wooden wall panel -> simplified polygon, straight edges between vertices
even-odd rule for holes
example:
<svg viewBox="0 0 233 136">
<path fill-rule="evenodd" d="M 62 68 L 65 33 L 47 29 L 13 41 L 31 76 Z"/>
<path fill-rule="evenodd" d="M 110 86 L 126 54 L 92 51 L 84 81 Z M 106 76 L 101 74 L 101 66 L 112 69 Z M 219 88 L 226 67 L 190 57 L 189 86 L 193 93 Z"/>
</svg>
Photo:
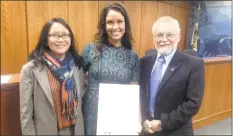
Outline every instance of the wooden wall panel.
<svg viewBox="0 0 233 136">
<path fill-rule="evenodd" d="M 10 78 L 7 82 L 3 83 L 1 81 L 1 88 L 0 92 L 1 96 L 1 128 L 0 135 L 17 136 L 21 135 L 20 116 L 19 91 L 19 79 L 20 75 L 18 74 L 9 74 Z"/>
<path fill-rule="evenodd" d="M 122 3 L 122 1 L 121 0 L 117 0 L 115 1 L 99 1 L 99 10 L 98 15 L 100 15 L 101 11 L 107 4 L 118 3 Z"/>
<path fill-rule="evenodd" d="M 67 1 L 27 1 L 27 13 L 28 31 L 29 50 L 29 53 L 35 48 L 38 41 L 41 30 L 45 23 L 50 19 L 56 17 L 60 17 L 64 19 L 64 20 L 68 22 L 68 16 Z"/>
<path fill-rule="evenodd" d="M 135 51 L 139 54 L 140 47 L 140 43 L 141 29 L 140 31 L 141 23 L 141 17 L 142 1 L 123 1 L 124 6 L 126 7 L 129 15 L 131 26 L 131 30 L 135 43 L 134 41 L 133 50 Z M 132 6 L 133 5 L 135 6 Z"/>
<path fill-rule="evenodd" d="M 27 49 L 26 28 L 26 22 L 25 5 L 25 1 L 1 1 L 1 74 L 7 74 L 18 73 L 22 66 L 27 60 L 27 54 L 28 56 Z"/>
<path fill-rule="evenodd" d="M 98 15 L 98 1 L 70 1 L 68 2 L 69 16 L 69 23 L 73 31 L 78 44 L 78 46 L 77 48 L 80 54 L 83 50 L 83 47 L 88 43 L 93 41 L 94 37 L 94 35 L 97 31 Z M 91 8 L 91 13 L 90 11 Z"/>
<path fill-rule="evenodd" d="M 183 1 L 185 0 L 181 1 L 160 1 L 164 3 L 165 3 L 179 7 L 188 9 L 192 8 L 190 6 L 190 2 L 188 1 Z"/>
<path fill-rule="evenodd" d="M 141 31 L 140 48 L 140 52 L 139 56 L 141 57 L 145 55 L 146 50 L 153 48 L 154 48 L 152 36 L 152 26 L 155 21 L 157 17 L 157 2 L 155 1 L 143 1 L 142 4 L 142 9 L 141 26 Z"/>
<path fill-rule="evenodd" d="M 8 94 L 3 92 L 2 91 L 2 87 L 1 90 L 1 135 L 9 135 L 8 128 L 9 124 L 8 126 L 8 119 L 7 121 L 8 116 L 7 112 L 5 112 L 8 108 L 8 102 L 7 98 L 9 98 Z"/>
<path fill-rule="evenodd" d="M 80 54 L 82 50 L 81 47 L 83 47 L 83 26 L 84 22 L 83 17 L 83 1 L 68 1 L 68 18 L 69 24 L 73 32 L 76 43 L 76 49 L 78 49 L 79 54 Z"/>
<path fill-rule="evenodd" d="M 98 4 L 99 3 L 95 2 L 85 1 L 87 2 L 83 2 L 83 7 L 85 7 L 83 11 L 83 13 L 85 13 L 83 18 L 85 25 L 83 27 L 83 35 L 84 41 L 83 43 L 84 45 L 92 41 L 93 41 L 94 37 L 94 33 L 95 34 L 97 30 L 98 18 Z M 90 13 L 90 9 L 92 10 Z"/>
<path fill-rule="evenodd" d="M 205 78 L 206 76 L 205 83 L 205 88 L 203 100 L 201 107 L 198 113 L 193 119 L 194 127 L 195 129 L 200 128 L 202 127 L 231 116 L 232 108 L 232 93 L 231 86 L 232 80 L 231 76 L 232 74 L 232 69 L 231 62 L 221 63 L 222 62 L 218 63 L 215 63 L 205 64 Z"/>
<path fill-rule="evenodd" d="M 179 20 L 181 24 L 182 34 L 181 41 L 179 47 L 182 51 L 185 46 L 187 23 L 188 23 L 187 18 L 189 7 L 186 1 L 173 1 L 175 2 L 167 1 L 124 1 L 120 0 L 118 1 L 32 1 L 20 2 L 26 4 L 24 5 L 16 4 L 2 8 L 2 16 L 3 20 L 2 27 L 5 28 L 0 30 L 3 32 L 1 44 L 4 45 L 5 41 L 9 46 L 2 46 L 2 59 L 2 71 L 8 71 L 4 74 L 11 73 L 19 73 L 22 65 L 26 62 L 28 54 L 34 49 L 38 41 L 41 30 L 44 24 L 50 19 L 54 17 L 60 17 L 67 21 L 70 25 L 74 33 L 75 38 L 77 42 L 77 48 L 80 54 L 83 50 L 83 46 L 88 43 L 93 41 L 95 33 L 97 32 L 97 26 L 100 13 L 103 7 L 107 4 L 118 2 L 119 3 L 123 3 L 126 7 L 128 11 L 131 22 L 131 26 L 133 37 L 135 41 L 135 45 L 133 46 L 133 50 L 137 52 L 140 57 L 144 56 L 146 50 L 154 48 L 151 29 L 154 22 L 159 17 L 166 15 L 171 15 Z M 8 23 L 5 15 L 9 15 L 11 19 L 10 22 L 15 22 L 11 26 L 17 30 L 16 34 L 17 33 L 21 34 L 19 39 L 15 39 L 12 42 L 9 37 L 13 36 L 15 32 L 11 31 L 6 30 L 11 27 L 4 25 Z M 20 54 L 11 52 L 7 54 L 7 50 L 18 50 L 14 43 L 22 43 L 27 47 L 25 48 L 20 45 L 20 49 L 23 50 Z M 24 15 L 24 20 L 22 17 L 23 22 L 19 19 L 21 15 Z M 20 16 L 14 17 L 15 13 L 21 14 L 19 15 Z M 25 26 L 16 28 L 23 23 Z M 17 18 L 17 21 L 12 21 L 12 18 Z M 13 2 L 5 1 L 3 3 L 11 3 Z M 17 63 L 13 63 L 13 60 L 17 60 Z M 6 55 L 7 61 L 3 60 Z M 9 13 L 4 13 L 5 11 L 9 11 Z M 26 39 L 21 36 L 25 35 Z M 4 38 L 4 34 L 6 38 Z M 14 64 L 18 66 L 14 66 Z"/>
<path fill-rule="evenodd" d="M 178 47 L 182 52 L 186 47 L 186 41 L 187 35 L 186 37 L 188 25 L 188 16 L 189 10 L 184 8 L 181 8 L 177 6 L 172 5 L 171 8 L 171 16 L 178 20 L 180 25 L 181 33 L 181 37 Z"/>
<path fill-rule="evenodd" d="M 163 2 L 158 2 L 158 6 L 157 19 L 163 16 L 170 16 L 171 14 L 171 5 Z"/>
<path fill-rule="evenodd" d="M 20 116 L 19 91 L 19 83 L 16 84 L 7 86 L 8 87 L 2 87 L 5 85 L 1 85 L 1 133 L 0 135 L 18 136 L 21 135 L 21 131 Z M 3 118 L 5 119 L 2 119 Z"/>
</svg>

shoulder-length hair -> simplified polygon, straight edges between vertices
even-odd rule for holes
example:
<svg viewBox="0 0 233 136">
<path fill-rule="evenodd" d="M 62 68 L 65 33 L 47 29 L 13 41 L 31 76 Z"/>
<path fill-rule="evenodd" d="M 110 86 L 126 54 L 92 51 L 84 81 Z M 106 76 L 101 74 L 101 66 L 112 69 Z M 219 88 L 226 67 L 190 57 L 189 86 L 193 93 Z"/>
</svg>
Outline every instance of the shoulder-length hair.
<svg viewBox="0 0 233 136">
<path fill-rule="evenodd" d="M 43 57 L 45 52 L 50 51 L 49 47 L 48 46 L 48 37 L 51 26 L 55 23 L 59 23 L 63 25 L 69 31 L 71 40 L 71 45 L 68 50 L 71 54 L 74 60 L 75 65 L 79 67 L 79 68 L 83 66 L 83 60 L 79 54 L 78 53 L 76 49 L 74 36 L 72 31 L 69 25 L 61 18 L 52 18 L 52 19 L 45 23 L 40 34 L 40 36 L 37 45 L 33 51 L 32 51 L 28 57 L 29 62 L 30 61 L 33 60 L 34 63 L 37 68 L 38 64 L 44 64 L 43 61 L 42 57 Z"/>
<path fill-rule="evenodd" d="M 108 44 L 108 38 L 106 30 L 106 17 L 109 11 L 112 10 L 116 11 L 121 13 L 124 18 L 125 22 L 125 32 L 122 38 L 122 43 L 124 47 L 128 49 L 132 49 L 132 45 L 133 39 L 131 31 L 130 22 L 128 14 L 126 9 L 122 4 L 118 3 L 112 3 L 114 4 L 107 5 L 103 8 L 100 14 L 100 16 L 97 28 L 98 30 L 96 34 L 95 35 L 95 40 L 97 51 L 101 50 L 100 49 L 101 43 Z"/>
</svg>

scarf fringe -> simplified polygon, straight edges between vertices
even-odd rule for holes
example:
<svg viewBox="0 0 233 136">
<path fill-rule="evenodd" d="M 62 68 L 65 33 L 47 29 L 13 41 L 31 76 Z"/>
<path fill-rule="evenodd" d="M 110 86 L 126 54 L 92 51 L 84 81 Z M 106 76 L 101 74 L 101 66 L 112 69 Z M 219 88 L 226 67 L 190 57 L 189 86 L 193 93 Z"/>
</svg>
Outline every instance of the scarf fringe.
<svg viewBox="0 0 233 136">
<path fill-rule="evenodd" d="M 62 115 L 67 116 L 69 120 L 71 117 L 72 119 L 77 118 L 77 114 L 75 112 L 77 108 L 78 103 L 75 101 L 70 102 L 70 103 L 67 101 L 66 101 L 62 103 Z"/>
</svg>

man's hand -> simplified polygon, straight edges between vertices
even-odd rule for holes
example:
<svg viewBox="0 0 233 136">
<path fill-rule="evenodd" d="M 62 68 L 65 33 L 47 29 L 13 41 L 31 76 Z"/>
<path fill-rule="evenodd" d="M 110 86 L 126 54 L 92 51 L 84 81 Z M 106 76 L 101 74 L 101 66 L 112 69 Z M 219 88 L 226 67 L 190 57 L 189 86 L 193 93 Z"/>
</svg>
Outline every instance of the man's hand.
<svg viewBox="0 0 233 136">
<path fill-rule="evenodd" d="M 155 132 L 151 130 L 152 126 L 151 127 L 150 121 L 146 120 L 145 120 L 143 124 L 143 130 L 148 133 L 152 133 L 151 134 Z"/>
<path fill-rule="evenodd" d="M 161 126 L 160 128 L 161 123 L 160 120 L 154 120 L 150 121 L 146 120 L 143 124 L 143 130 L 149 133 L 154 133 L 160 131 L 161 131 Z"/>
<path fill-rule="evenodd" d="M 161 131 L 161 127 L 160 124 L 161 126 L 161 121 L 159 120 L 152 120 L 151 122 L 150 120 L 151 127 L 152 125 L 151 130 L 155 132 Z"/>
</svg>

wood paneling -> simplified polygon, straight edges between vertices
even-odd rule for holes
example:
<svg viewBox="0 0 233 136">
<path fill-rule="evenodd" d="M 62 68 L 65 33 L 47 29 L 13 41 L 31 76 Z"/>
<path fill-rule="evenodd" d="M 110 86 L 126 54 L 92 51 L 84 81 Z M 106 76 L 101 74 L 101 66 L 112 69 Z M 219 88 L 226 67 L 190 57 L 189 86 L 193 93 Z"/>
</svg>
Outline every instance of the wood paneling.
<svg viewBox="0 0 233 136">
<path fill-rule="evenodd" d="M 81 47 L 83 47 L 83 43 L 81 43 L 83 36 L 83 27 L 84 23 L 83 16 L 84 15 L 83 10 L 83 1 L 68 1 L 68 11 L 73 11 L 71 12 L 67 12 L 69 13 L 68 17 L 68 21 L 72 31 L 73 32 L 76 44 L 76 49 L 78 49 L 79 54 L 81 53 L 82 49 Z"/>
<path fill-rule="evenodd" d="M 170 16 L 171 14 L 171 5 L 163 2 L 158 2 L 158 6 L 157 19 L 163 16 Z"/>
<path fill-rule="evenodd" d="M 30 53 L 34 48 L 35 48 L 39 38 L 42 28 L 47 21 L 52 18 L 56 17 L 60 17 L 64 19 L 64 20 L 68 22 L 67 1 L 28 1 L 26 2 L 27 6 L 27 13 L 28 31 L 29 50 Z"/>
<path fill-rule="evenodd" d="M 157 17 L 157 2 L 155 1 L 143 1 L 142 4 L 142 9 L 141 26 L 141 30 L 140 47 L 140 52 L 139 56 L 141 57 L 145 55 L 146 50 L 153 48 L 154 48 L 152 36 L 152 26 L 155 21 Z"/>
<path fill-rule="evenodd" d="M 25 5 L 25 1 L 1 1 L 1 74 L 9 74 L 18 73 L 20 70 L 23 64 L 26 63 L 28 54 L 27 52 L 27 48 L 26 27 L 26 22 Z"/>
<path fill-rule="evenodd" d="M 197 115 L 193 118 L 194 126 L 195 129 L 205 126 L 217 121 L 231 116 L 232 104 L 231 106 L 232 94 L 232 85 L 232 81 L 231 77 L 232 73 L 232 68 L 231 63 L 229 60 L 228 62 L 218 63 L 209 63 L 205 64 L 205 78 L 206 76 L 205 83 L 205 90 L 202 104 L 200 109 Z"/>
<path fill-rule="evenodd" d="M 98 16 L 98 4 L 99 3 L 95 2 L 94 3 L 89 1 L 89 2 L 87 1 L 85 2 L 83 2 L 83 7 L 85 7 L 83 11 L 85 14 L 85 16 L 83 17 L 85 25 L 83 27 L 83 39 L 82 39 L 84 44 L 86 44 L 90 42 L 91 40 L 92 42 L 94 38 L 94 34 L 95 34 L 97 30 Z M 92 11 L 93 12 L 89 12 L 90 8 Z"/>
<path fill-rule="evenodd" d="M 1 133 L 0 135 L 11 135 L 9 136 L 21 135 L 20 116 L 19 96 L 19 74 L 13 74 L 11 78 L 8 82 L 8 83 L 1 84 Z"/>
<path fill-rule="evenodd" d="M 189 11 L 187 9 L 176 6 L 173 6 L 172 4 L 171 9 L 171 16 L 178 20 L 180 25 L 181 32 L 181 36 L 180 41 L 178 47 L 179 49 L 183 51 L 185 49 L 186 45 L 187 32 L 188 24 L 188 13 Z"/>
<path fill-rule="evenodd" d="M 222 63 L 228 62 L 228 63 L 232 61 L 232 56 L 229 56 L 225 57 L 221 57 L 207 58 L 204 59 L 205 64 L 210 64 L 208 63 L 212 64 L 221 62 Z"/>
<path fill-rule="evenodd" d="M 129 14 L 131 25 L 132 34 L 135 42 L 133 48 L 133 50 L 137 52 L 140 57 L 144 56 L 146 50 L 154 48 L 151 29 L 153 24 L 158 17 L 169 15 L 173 16 L 179 20 L 182 30 L 181 41 L 179 45 L 179 49 L 183 50 L 185 46 L 187 23 L 188 23 L 187 18 L 189 8 L 184 5 L 189 2 L 181 1 L 174 2 L 164 1 L 126 1 L 121 0 L 117 1 L 24 1 L 18 2 L 6 1 L 2 2 L 2 23 L 1 28 L 2 33 L 1 48 L 3 53 L 1 54 L 2 58 L 1 73 L 5 72 L 4 74 L 16 73 L 20 72 L 21 67 L 26 62 L 28 54 L 36 47 L 42 27 L 50 19 L 56 17 L 60 17 L 67 21 L 70 25 L 74 34 L 77 44 L 77 48 L 80 54 L 83 50 L 83 46 L 90 42 L 93 42 L 94 36 L 97 31 L 97 26 L 100 13 L 104 6 L 111 3 L 122 3 L 126 7 Z M 13 3 L 22 3 L 20 4 L 12 4 Z M 13 36 L 15 40 L 11 40 Z"/>
<path fill-rule="evenodd" d="M 99 1 L 99 12 L 98 12 L 100 16 L 101 11 L 106 5 L 114 3 L 122 3 L 122 1 L 118 0 L 114 1 Z"/>
<path fill-rule="evenodd" d="M 131 26 L 131 30 L 135 43 L 134 41 L 133 50 L 136 51 L 139 55 L 140 45 L 140 38 L 141 34 L 140 30 L 141 24 L 141 17 L 142 1 L 123 1 L 124 6 L 126 7 L 129 15 Z M 132 6 L 133 5 L 135 6 Z"/>
<path fill-rule="evenodd" d="M 94 37 L 94 33 L 95 34 L 97 30 L 98 12 L 98 1 L 70 1 L 68 2 L 69 16 L 69 23 L 75 36 L 78 46 L 77 48 L 80 54 L 83 50 L 83 47 L 88 43 L 93 41 Z M 91 10 L 93 12 L 90 12 L 90 8 Z"/>
<path fill-rule="evenodd" d="M 164 3 L 165 3 L 176 6 L 183 8 L 190 9 L 191 8 L 190 3 L 191 2 L 187 1 L 182 0 L 184 1 L 160 1 Z"/>
<path fill-rule="evenodd" d="M 1 135 L 9 135 L 8 128 L 9 125 L 8 124 L 7 115 L 8 117 L 7 112 L 3 112 L 8 108 L 8 106 L 7 102 L 8 104 L 7 99 L 9 97 L 4 96 L 3 98 L 2 96 L 4 95 L 1 91 L 1 131 Z"/>
<path fill-rule="evenodd" d="M 1 135 L 8 135 L 12 136 L 21 135 L 20 115 L 19 100 L 19 84 L 16 84 L 9 87 L 4 88 L 1 84 Z"/>
</svg>

